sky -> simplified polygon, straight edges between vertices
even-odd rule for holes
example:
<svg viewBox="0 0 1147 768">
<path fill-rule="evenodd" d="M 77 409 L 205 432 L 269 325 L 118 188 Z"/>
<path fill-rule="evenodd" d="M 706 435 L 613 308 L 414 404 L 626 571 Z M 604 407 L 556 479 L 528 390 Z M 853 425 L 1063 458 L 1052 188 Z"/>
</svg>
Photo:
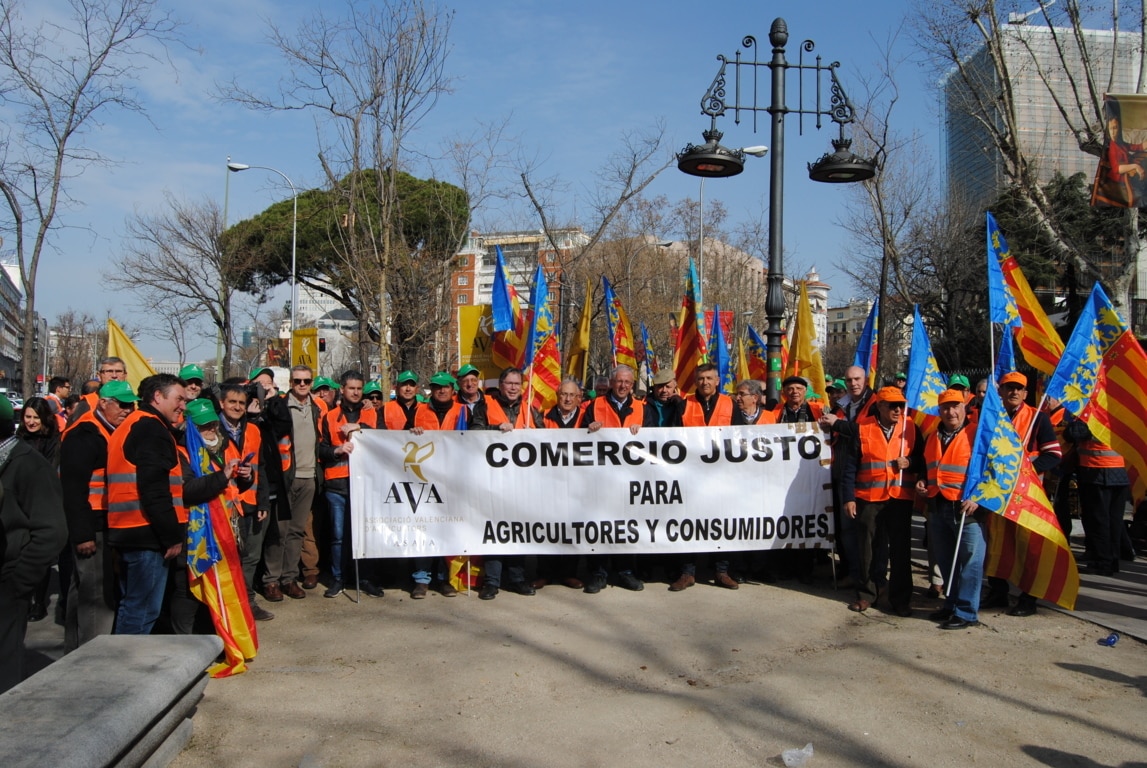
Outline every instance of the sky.
<svg viewBox="0 0 1147 768">
<path fill-rule="evenodd" d="M 455 10 L 446 69 L 454 84 L 410 138 L 412 162 L 440 157 L 445 142 L 508 116 L 507 133 L 518 142 L 517 153 L 536 161 L 539 175 L 562 180 L 570 217 L 587 210 L 596 168 L 621 146 L 622 136 L 665 123 L 669 152 L 699 142 L 709 119 L 700 113 L 700 100 L 718 70 L 717 54 L 734 55 L 746 34 L 756 36 L 762 61 L 769 56 L 768 29 L 781 7 L 790 32 L 788 59 L 795 63 L 800 42 L 811 37 L 824 61 L 841 61 L 840 78 L 854 101 L 862 91 L 861 80 L 875 78 L 882 53 L 911 10 L 910 0 L 823 0 L 817 3 L 776 4 L 732 2 L 717 7 L 677 1 L 585 0 L 575 3 L 521 0 L 458 0 L 443 6 Z M 167 0 L 162 4 L 183 21 L 182 46 L 169 46 L 165 60 L 149 64 L 135 84 L 148 116 L 109 112 L 84 141 L 116 162 L 109 167 L 92 166 L 67 186 L 75 203 L 63 210 L 40 272 L 37 309 L 50 320 L 70 309 L 146 329 L 149 320 L 131 297 L 99 288 L 123 247 L 128 217 L 162 211 L 165 194 L 189 200 L 224 199 L 227 160 L 278 169 L 301 190 L 321 184 L 314 118 L 304 113 L 261 113 L 219 100 L 220 86 L 234 79 L 255 90 L 273 93 L 284 63 L 267 41 L 268 20 L 292 32 L 320 7 L 335 14 L 339 3 L 296 0 Z M 849 236 L 839 225 L 849 191 L 808 180 L 806 164 L 830 150 L 835 125 L 817 131 L 808 120 L 800 137 L 795 115 L 786 119 L 784 242 L 787 273 L 815 266 L 832 289 L 831 301 L 844 303 L 855 291 L 836 265 L 850 254 Z M 904 132 L 919 131 L 926 149 L 939 157 L 939 109 L 928 68 L 909 63 L 897 75 L 903 98 L 897 114 Z M 769 160 L 749 158 L 741 176 L 706 181 L 705 201 L 721 200 L 729 211 L 729 223 L 767 216 Z M 277 174 L 253 170 L 229 176 L 228 217 L 231 223 L 255 214 L 290 193 Z M 648 196 L 664 194 L 672 201 L 698 196 L 699 180 L 670 167 L 645 191 Z M 718 121 L 728 148 L 770 143 L 767 113 L 754 134 L 751 122 Z M 142 351 L 158 360 L 174 359 L 172 346 L 142 332 L 136 336 Z M 25 13 L 63 13 L 61 0 L 45 0 Z M 206 338 L 188 354 L 193 360 L 213 356 L 214 343 Z M 896 46 L 905 55 L 913 55 L 909 32 L 902 29 Z M 498 227 L 497 210 L 478 214 L 489 230 Z M 789 106 L 796 104 L 796 74 L 788 73 Z M 505 220 L 505 229 L 534 228 L 537 222 Z M 767 70 L 762 68 L 761 102 L 768 102 Z"/>
</svg>

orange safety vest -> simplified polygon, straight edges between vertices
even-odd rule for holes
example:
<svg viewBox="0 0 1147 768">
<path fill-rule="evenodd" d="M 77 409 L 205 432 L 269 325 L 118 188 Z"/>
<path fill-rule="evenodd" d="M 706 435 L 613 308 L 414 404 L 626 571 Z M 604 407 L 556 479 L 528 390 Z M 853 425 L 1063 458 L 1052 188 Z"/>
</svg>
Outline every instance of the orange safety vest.
<svg viewBox="0 0 1147 768">
<path fill-rule="evenodd" d="M 455 401 L 440 423 L 436 412 L 429 403 L 418 403 L 415 412 L 414 426 L 427 430 L 454 430 L 462 413 L 467 412 L 464 423 L 468 423 L 469 412 L 466 406 Z"/>
<path fill-rule="evenodd" d="M 312 394 L 311 397 L 312 400 L 320 410 L 320 417 L 324 416 L 330 411 L 330 407 L 324 399 L 316 395 Z"/>
<path fill-rule="evenodd" d="M 1080 465 L 1084 467 L 1099 468 L 1118 468 L 1126 466 L 1122 456 L 1113 450 L 1108 445 L 1097 440 L 1091 439 L 1078 444 L 1077 448 Z"/>
<path fill-rule="evenodd" d="M 543 427 L 547 429 L 555 429 L 576 427 L 580 423 L 586 409 L 589 404 L 589 400 L 578 404 L 577 413 L 574 417 L 570 426 L 565 425 L 556 419 L 552 419 L 549 415 L 553 409 L 543 414 Z"/>
<path fill-rule="evenodd" d="M 330 410 L 323 419 L 324 427 L 324 437 L 328 438 L 332 447 L 337 448 L 347 442 L 338 427 L 348 422 L 340 405 Z M 349 478 L 349 458 L 344 455 L 324 467 L 323 471 L 325 480 L 345 479 Z M 359 414 L 358 423 L 366 427 L 377 428 L 377 412 L 367 406 L 363 406 Z"/>
<path fill-rule="evenodd" d="M 487 422 L 490 427 L 494 427 L 510 422 L 510 418 L 496 398 L 488 397 L 484 399 L 487 404 Z M 520 406 L 519 413 L 513 423 L 514 429 L 522 429 L 532 427 L 529 421 L 530 409 L 523 401 L 519 400 Z"/>
<path fill-rule="evenodd" d="M 871 502 L 882 502 L 891 498 L 909 500 L 913 498 L 916 479 L 914 473 L 899 470 L 889 466 L 892 460 L 902 456 L 910 456 L 914 450 L 917 433 L 914 423 L 906 419 L 900 419 L 895 424 L 891 438 L 886 440 L 878 420 L 859 425 L 861 456 L 859 469 L 856 480 L 855 496 L 859 499 Z"/>
<path fill-rule="evenodd" d="M 590 422 L 600 421 L 605 428 L 618 428 L 634 426 L 641 426 L 644 422 L 644 413 L 645 403 L 635 398 L 630 399 L 631 411 L 622 422 L 618 414 L 607 400 L 609 395 L 602 395 L 595 398 L 590 403 L 587 410 L 591 410 Z"/>
<path fill-rule="evenodd" d="M 257 484 L 263 480 L 260 476 L 261 434 L 257 426 L 248 422 L 245 426 L 243 436 L 243 444 L 241 448 L 228 437 L 225 442 L 224 455 L 224 461 L 237 460 L 241 462 L 248 454 L 254 454 L 250 462 L 253 480 L 252 485 L 245 490 L 238 492 L 238 498 L 243 502 L 253 507 L 257 505 Z"/>
<path fill-rule="evenodd" d="M 88 503 L 93 511 L 107 511 L 107 472 L 106 467 L 94 469 L 89 481 Z M 84 423 L 93 423 L 107 444 L 109 442 L 112 434 L 107 428 L 102 421 L 97 418 L 94 411 L 87 411 L 68 428 L 64 435 L 65 439 L 74 427 Z"/>
<path fill-rule="evenodd" d="M 402 430 L 407 429 L 407 411 L 399 404 L 397 400 L 386 401 L 381 413 L 387 430 Z M 416 400 L 415 405 L 415 411 L 417 411 L 419 404 Z"/>
<path fill-rule="evenodd" d="M 818 402 L 806 401 L 812 421 L 818 421 L 823 414 L 824 409 Z M 782 420 L 787 405 L 783 401 L 774 406 L 773 412 L 775 419 L 775 423 L 783 423 Z M 869 403 L 862 409 L 862 413 L 868 409 Z M 858 415 L 857 423 L 863 423 L 859 415 Z"/>
<path fill-rule="evenodd" d="M 107 476 L 108 529 L 129 529 L 149 526 L 149 522 L 141 507 L 138 491 L 136 466 L 128 461 L 122 450 L 134 424 L 146 417 L 162 421 L 157 415 L 138 409 L 131 413 L 109 438 Z M 170 491 L 178 522 L 185 524 L 188 520 L 188 512 L 182 500 L 183 476 L 178 460 L 169 475 Z"/>
<path fill-rule="evenodd" d="M 710 419 L 706 423 L 703 409 L 700 402 L 695 394 L 690 394 L 685 398 L 686 404 L 682 419 L 683 426 L 689 427 L 706 426 L 727 426 L 731 425 L 733 406 L 732 400 L 729 396 L 718 393 L 716 403 Z"/>
<path fill-rule="evenodd" d="M 1032 440 L 1033 436 L 1032 432 L 1034 422 L 1039 412 L 1034 407 L 1022 402 L 1015 415 L 1011 417 L 1014 426 L 1021 440 L 1025 441 L 1025 450 L 1030 458 L 1033 459 L 1039 455 L 1039 449 L 1031 450 L 1027 447 Z"/>
<path fill-rule="evenodd" d="M 927 466 L 927 496 L 932 497 L 939 495 L 950 501 L 957 501 L 961 499 L 968 466 L 972 451 L 972 431 L 965 427 L 955 435 L 946 448 L 942 452 L 939 431 L 932 434 L 925 443 L 924 453 Z"/>
</svg>

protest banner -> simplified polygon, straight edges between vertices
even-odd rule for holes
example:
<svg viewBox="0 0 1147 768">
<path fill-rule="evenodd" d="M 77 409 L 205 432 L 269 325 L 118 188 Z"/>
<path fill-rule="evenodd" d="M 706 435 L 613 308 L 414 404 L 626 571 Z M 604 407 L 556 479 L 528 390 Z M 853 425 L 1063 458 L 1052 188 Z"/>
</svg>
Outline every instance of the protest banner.
<svg viewBox="0 0 1147 768">
<path fill-rule="evenodd" d="M 367 430 L 357 434 L 350 464 L 353 557 L 409 557 L 427 555 L 657 553 L 831 547 L 832 533 L 829 450 L 813 424 L 742 427 L 646 429 L 633 436 L 627 429 L 579 430 L 452 431 L 415 434 L 405 431 Z"/>
</svg>

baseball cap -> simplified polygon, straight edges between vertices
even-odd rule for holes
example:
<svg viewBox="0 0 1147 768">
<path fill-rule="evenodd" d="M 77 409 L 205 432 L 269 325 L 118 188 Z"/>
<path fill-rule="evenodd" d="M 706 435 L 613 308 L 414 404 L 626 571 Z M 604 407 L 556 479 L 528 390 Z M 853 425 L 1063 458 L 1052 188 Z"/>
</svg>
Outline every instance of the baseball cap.
<svg viewBox="0 0 1147 768">
<path fill-rule="evenodd" d="M 1003 375 L 1000 379 L 999 384 L 1001 387 L 1009 384 L 1017 384 L 1026 389 L 1028 382 L 1026 375 L 1023 374 L 1016 371 L 1012 371 Z"/>
<path fill-rule="evenodd" d="M 188 403 L 185 408 L 185 416 L 193 423 L 201 426 L 219 420 L 219 416 L 215 410 L 213 403 L 208 399 L 204 398 L 199 398 Z"/>
<path fill-rule="evenodd" d="M 372 380 L 366 383 L 363 388 L 363 395 L 368 396 L 373 393 L 382 393 L 382 389 L 381 384 L 377 381 Z"/>
<path fill-rule="evenodd" d="M 876 395 L 877 402 L 898 403 L 906 403 L 906 399 L 903 392 L 899 388 L 894 386 L 880 388 Z"/>
<path fill-rule="evenodd" d="M 481 374 L 479 370 L 476 366 L 469 364 L 465 364 L 457 371 L 457 378 L 459 379 L 472 374 L 481 378 Z"/>
<path fill-rule="evenodd" d="M 125 381 L 110 381 L 101 386 L 98 393 L 99 398 L 109 398 L 114 399 L 122 403 L 134 403 L 139 401 L 140 399 L 133 391 L 129 382 Z"/>
<path fill-rule="evenodd" d="M 948 389 L 939 394 L 937 401 L 938 405 L 942 405 L 950 403 L 961 403 L 965 402 L 965 393 L 961 391 L 953 389 Z"/>
<path fill-rule="evenodd" d="M 333 389 L 337 387 L 336 383 L 328 377 L 324 376 L 319 376 L 314 379 L 312 391 L 316 391 L 324 387 Z"/>
<path fill-rule="evenodd" d="M 456 379 L 446 371 L 439 371 L 430 378 L 430 385 L 441 387 L 448 386 L 453 388 L 456 384 Z"/>
<path fill-rule="evenodd" d="M 675 380 L 675 374 L 673 370 L 665 369 L 658 372 L 654 377 L 651 385 L 655 387 L 665 385 Z"/>
<path fill-rule="evenodd" d="M 417 384 L 418 380 L 418 375 L 411 370 L 405 370 L 398 374 L 396 380 L 396 384 L 402 384 L 406 382 L 409 382 Z"/>
<path fill-rule="evenodd" d="M 274 373 L 269 367 L 256 367 L 251 370 L 248 377 L 248 381 L 252 381 L 260 375 L 266 373 L 274 379 Z"/>
<path fill-rule="evenodd" d="M 202 383 L 205 379 L 203 369 L 199 366 L 195 364 L 187 364 L 182 367 L 179 372 L 179 377 L 185 381 L 189 381 L 198 379 Z"/>
<path fill-rule="evenodd" d="M 905 380 L 906 382 L 906 374 L 903 372 L 898 372 L 895 376 L 896 381 L 897 380 Z"/>
</svg>

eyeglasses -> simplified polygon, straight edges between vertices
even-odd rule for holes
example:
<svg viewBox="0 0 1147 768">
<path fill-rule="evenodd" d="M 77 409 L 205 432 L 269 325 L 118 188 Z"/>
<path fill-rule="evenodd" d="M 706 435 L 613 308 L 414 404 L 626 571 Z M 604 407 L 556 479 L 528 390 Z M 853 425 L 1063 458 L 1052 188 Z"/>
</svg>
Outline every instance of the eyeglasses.
<svg viewBox="0 0 1147 768">
<path fill-rule="evenodd" d="M 382 399 L 382 395 L 372 394 L 368 396 L 368 400 L 369 399 L 373 401 L 381 401 Z"/>
<path fill-rule="evenodd" d="M 310 385 L 314 379 L 311 378 L 292 378 L 292 385 Z"/>
</svg>

